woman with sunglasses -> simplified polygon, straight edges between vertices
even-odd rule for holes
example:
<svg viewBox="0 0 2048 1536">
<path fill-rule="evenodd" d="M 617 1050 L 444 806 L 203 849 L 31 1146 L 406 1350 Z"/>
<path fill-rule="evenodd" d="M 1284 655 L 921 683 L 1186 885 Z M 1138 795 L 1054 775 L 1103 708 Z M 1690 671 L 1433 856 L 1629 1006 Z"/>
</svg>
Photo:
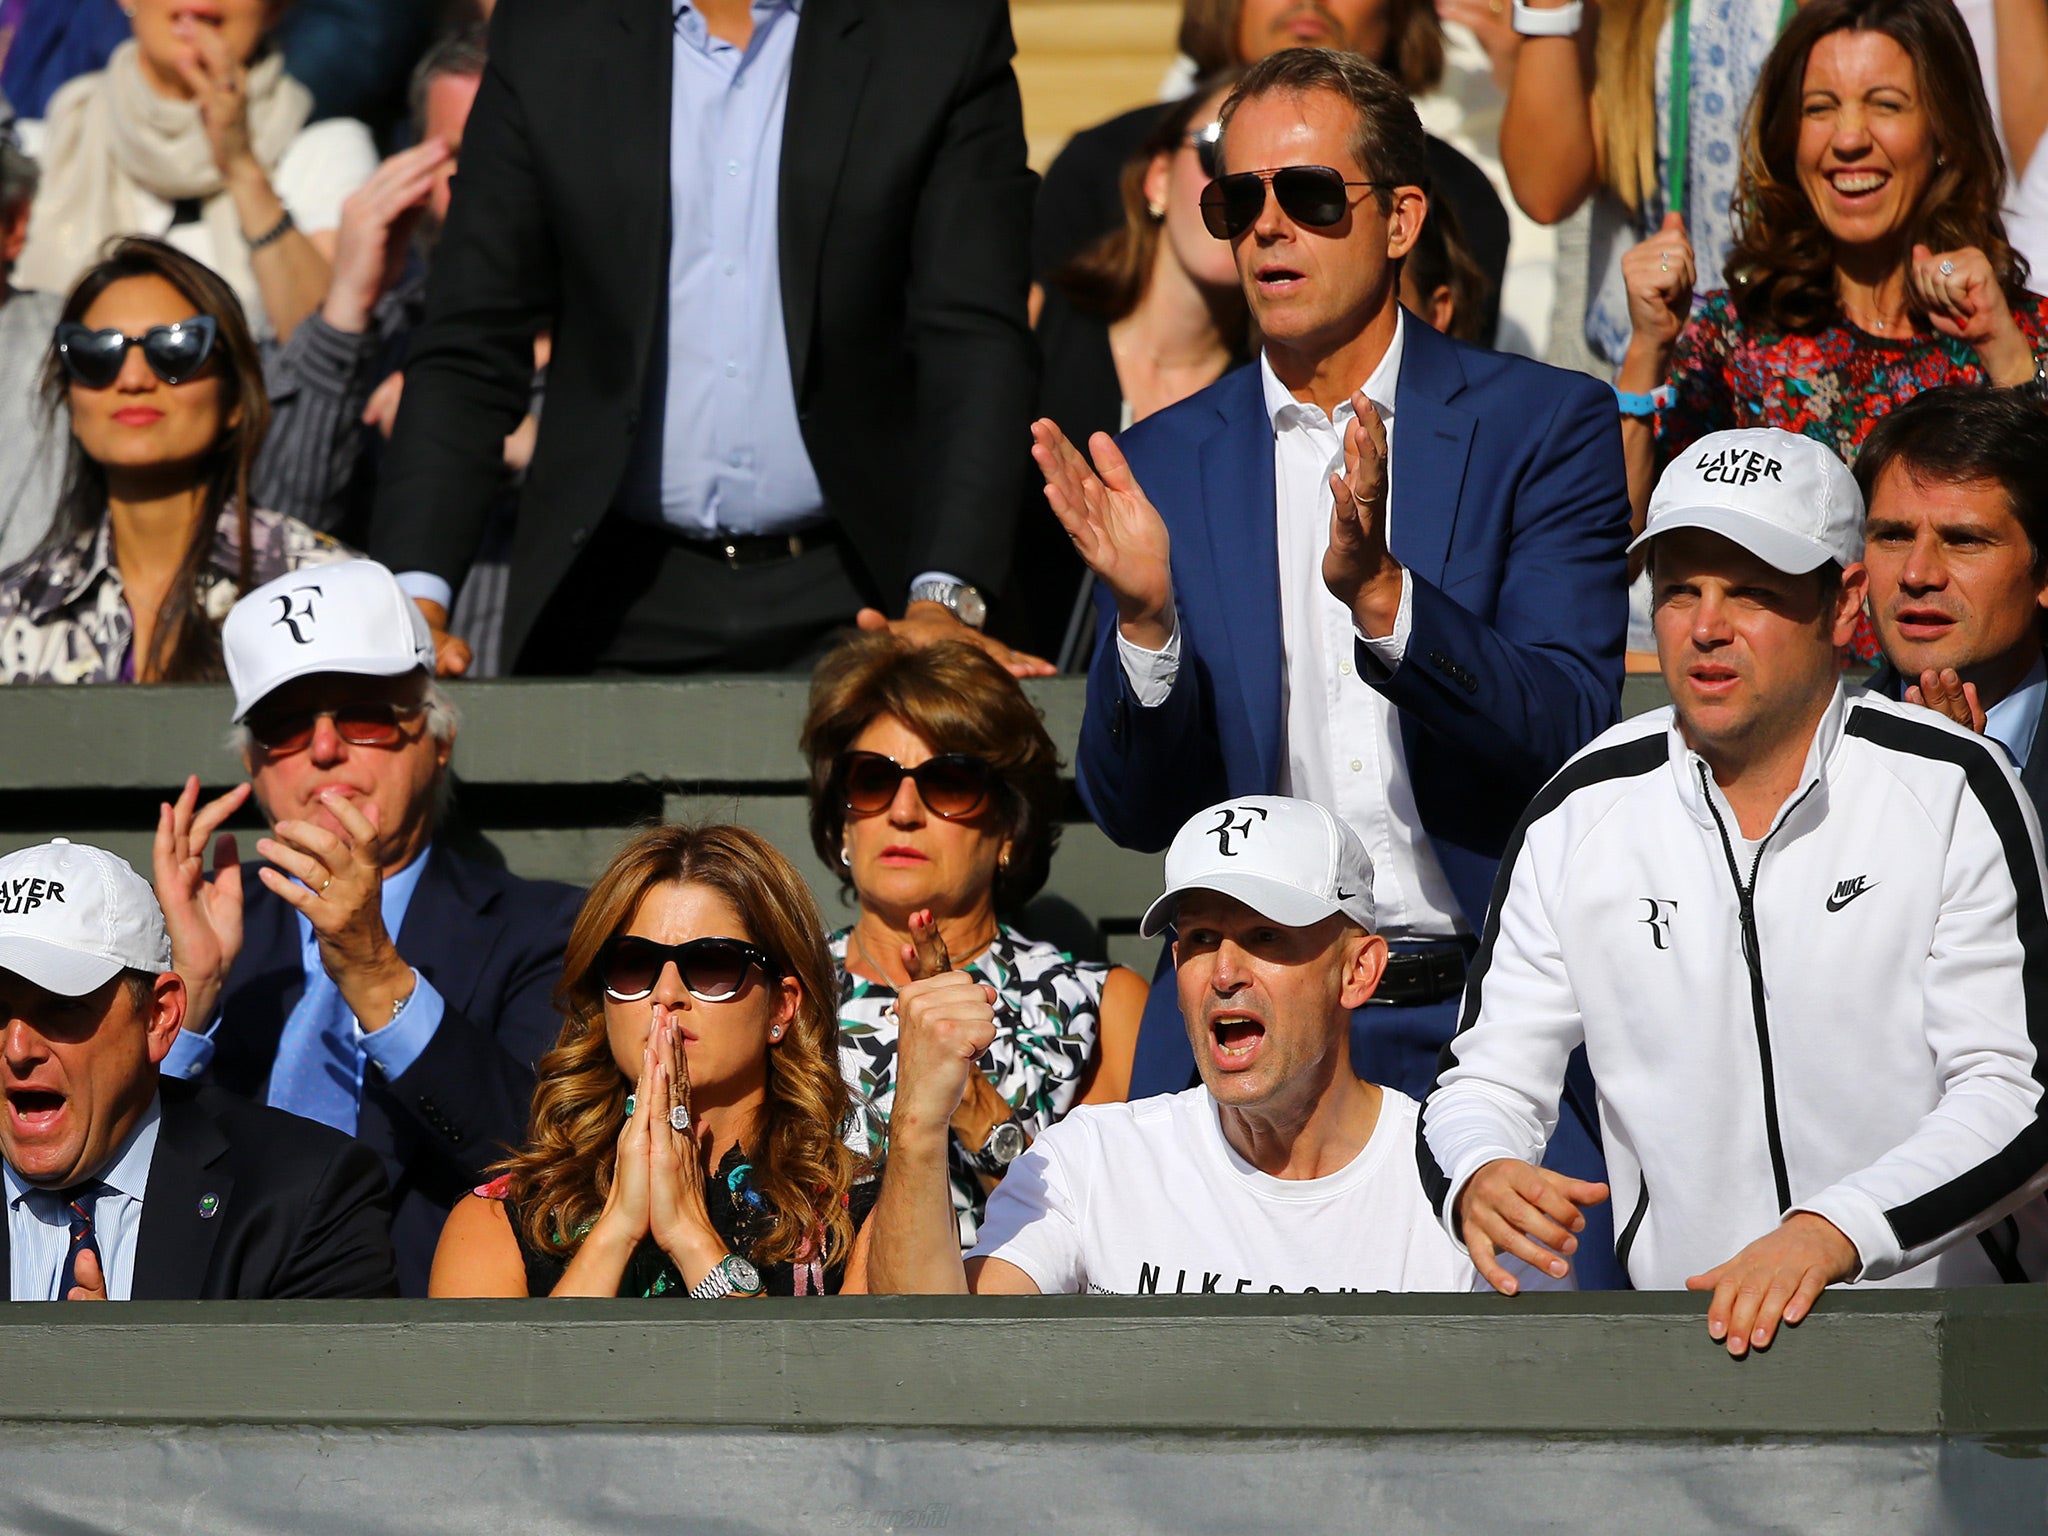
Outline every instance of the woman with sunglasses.
<svg viewBox="0 0 2048 1536">
<path fill-rule="evenodd" d="M 1123 1099 L 1147 988 L 1135 972 L 1075 958 L 1002 922 L 1042 887 L 1049 869 L 1062 799 L 1056 752 L 1037 712 L 1013 677 L 973 646 L 947 643 L 913 650 L 883 634 L 853 639 L 825 657 L 815 674 L 802 745 L 810 763 L 812 843 L 859 904 L 857 922 L 831 937 L 831 953 L 840 966 L 839 1013 L 842 1060 L 877 1147 L 885 1146 L 897 1072 L 896 994 L 941 950 L 995 993 L 998 1032 L 952 1124 L 951 1183 L 963 1246 L 971 1246 L 990 1188 L 1034 1136 L 1078 1103 Z"/>
<path fill-rule="evenodd" d="M 1230 368 L 1247 361 L 1247 311 L 1230 248 L 1206 232 L 1199 207 L 1202 190 L 1215 173 L 1216 113 L 1242 70 L 1232 70 L 1202 83 L 1187 99 L 1168 110 L 1125 163 L 1122 175 L 1123 224 L 1051 274 L 1035 324 L 1043 359 L 1039 414 L 1057 422 L 1073 442 L 1085 442 L 1097 431 L 1114 434 L 1208 386 Z M 1083 646 L 1092 639 L 1085 567 L 1055 520 L 1040 514 L 1021 519 L 1004 613 L 1018 629 L 1013 641 L 1035 654 L 1058 658 L 1061 671 L 1084 667 Z"/>
<path fill-rule="evenodd" d="M 870 1167 L 843 1138 L 857 1124 L 838 1066 L 832 971 L 816 906 L 797 871 L 758 835 L 736 826 L 660 826 L 634 836 L 592 887 L 569 938 L 558 1000 L 566 1019 L 558 1045 L 540 1061 L 527 1143 L 481 1188 L 453 1208 L 435 1256 L 431 1296 L 687 1296 L 697 1299 L 864 1291 L 865 1249 L 859 1233 L 876 1191 Z"/>
<path fill-rule="evenodd" d="M 185 254 L 157 241 L 127 240 L 87 273 L 66 300 L 44 371 L 45 409 L 68 408 L 71 439 L 63 494 L 49 532 L 33 555 L 0 574 L 0 682 L 73 683 L 209 680 L 222 676 L 218 628 L 240 593 L 295 569 L 350 557 L 345 546 L 295 520 L 250 506 L 249 477 L 272 418 L 257 353 L 235 297 L 219 277 Z"/>
</svg>

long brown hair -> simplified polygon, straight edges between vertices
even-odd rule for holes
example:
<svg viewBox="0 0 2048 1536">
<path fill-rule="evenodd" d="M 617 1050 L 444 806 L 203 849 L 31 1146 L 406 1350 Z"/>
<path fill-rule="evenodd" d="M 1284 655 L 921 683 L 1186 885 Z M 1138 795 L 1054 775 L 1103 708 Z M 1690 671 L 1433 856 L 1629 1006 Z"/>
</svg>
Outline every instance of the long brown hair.
<svg viewBox="0 0 2048 1536">
<path fill-rule="evenodd" d="M 236 294 L 214 271 L 162 241 L 127 237 L 111 245 L 105 258 L 85 273 L 68 296 L 59 320 L 78 322 L 107 289 L 127 279 L 155 276 L 171 284 L 198 313 L 214 319 L 218 337 L 206 367 L 220 376 L 222 431 L 199 470 L 205 484 L 204 510 L 158 613 L 148 656 L 137 657 L 136 676 L 166 681 L 218 681 L 224 676 L 217 625 L 198 604 L 197 577 L 210 558 L 222 510 L 232 504 L 238 518 L 238 590 L 245 593 L 253 584 L 249 483 L 272 416 L 258 351 Z M 70 442 L 64 486 L 52 525 L 36 553 L 38 558 L 52 557 L 79 538 L 95 531 L 108 515 L 108 484 L 104 467 L 88 456 L 74 433 Z M 53 338 L 41 379 L 44 408 L 53 420 L 72 383 Z"/>
<path fill-rule="evenodd" d="M 1243 70 L 1232 68 L 1199 81 L 1188 96 L 1173 104 L 1124 163 L 1119 177 L 1124 224 L 1080 252 L 1050 278 L 1080 311 L 1113 323 L 1137 309 L 1149 288 L 1160 242 L 1166 238 L 1162 220 L 1151 214 L 1145 184 L 1155 157 L 1177 153 L 1200 108 L 1243 75 Z M 1235 350 L 1242 346 L 1249 318 L 1243 304 L 1232 303 L 1219 316 L 1226 342 Z"/>
<path fill-rule="evenodd" d="M 1670 0 L 1607 0 L 1600 7 L 1595 47 L 1593 106 L 1602 179 L 1631 213 L 1638 213 L 1657 188 L 1656 56 L 1663 24 L 1670 11 Z"/>
<path fill-rule="evenodd" d="M 1393 73 L 1409 96 L 1427 95 L 1442 82 L 1445 60 L 1444 33 L 1433 0 L 1388 0 L 1389 43 L 1385 56 L 1373 61 Z M 1193 62 L 1198 73 L 1205 75 L 1254 62 L 1239 57 L 1238 44 L 1243 0 L 1185 0 L 1178 46 Z"/>
<path fill-rule="evenodd" d="M 846 1195 L 865 1169 L 840 1137 L 852 1103 L 838 1064 L 837 984 L 817 907 L 801 877 L 783 856 L 757 834 L 736 825 L 663 825 L 640 832 L 624 845 L 592 887 L 570 933 L 556 999 L 567 1020 L 555 1047 L 541 1058 L 526 1144 L 492 1171 L 509 1175 L 508 1205 L 528 1246 L 537 1252 L 571 1255 L 602 1209 L 609 1190 L 631 1083 L 612 1054 L 597 963 L 605 942 L 624 930 L 649 890 L 670 883 L 702 885 L 724 897 L 741 916 L 748 940 L 767 951 L 801 989 L 795 1020 L 767 1056 L 767 1106 L 756 1146 L 748 1149 L 753 1186 L 764 1199 L 770 1225 L 750 1257 L 761 1264 L 815 1259 L 828 1266 L 843 1259 L 854 1242 Z"/>
<path fill-rule="evenodd" d="M 1759 76 L 1743 138 L 1742 165 L 1734 200 L 1737 236 L 1724 272 L 1739 315 L 1750 326 L 1787 333 L 1815 328 L 1839 319 L 1833 241 L 1798 181 L 1796 161 L 1806 70 L 1811 50 L 1822 37 L 1842 30 L 1872 30 L 1893 38 L 1913 61 L 1932 130 L 1938 165 L 1900 237 L 1902 251 L 1920 242 L 1937 251 L 1972 246 L 1984 251 L 2009 300 L 2026 288 L 2028 264 L 2009 244 L 1999 210 L 2007 188 L 2004 165 L 1970 35 L 1951 0 L 1811 0 L 1796 15 L 1771 52 Z"/>
</svg>

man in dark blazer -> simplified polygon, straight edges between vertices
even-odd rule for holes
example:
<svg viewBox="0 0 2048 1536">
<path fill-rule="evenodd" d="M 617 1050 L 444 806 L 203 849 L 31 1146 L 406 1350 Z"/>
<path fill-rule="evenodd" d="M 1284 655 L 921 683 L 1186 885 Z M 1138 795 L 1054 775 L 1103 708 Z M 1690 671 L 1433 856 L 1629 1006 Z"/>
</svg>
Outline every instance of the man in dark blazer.
<svg viewBox="0 0 2048 1536">
<path fill-rule="evenodd" d="M 464 576 L 502 478 L 501 442 L 528 412 L 534 332 L 552 328 L 547 397 L 514 537 L 503 649 L 519 671 L 773 669 L 801 664 L 856 614 L 916 638 L 977 638 L 985 594 L 1001 584 L 1016 510 L 1030 483 L 1025 453 L 1037 368 L 1025 311 L 1032 188 L 1004 0 L 502 0 L 492 19 L 489 67 L 475 104 L 373 517 L 370 547 L 424 604 L 448 670 L 466 663 L 444 634 L 448 596 Z"/>
<path fill-rule="evenodd" d="M 159 1065 L 178 1038 L 188 999 L 153 892 L 126 863 L 101 850 L 60 840 L 0 859 L 0 1161 L 4 1161 L 6 1220 L 0 1224 L 0 1256 L 11 1300 L 254 1299 L 382 1296 L 396 1291 L 386 1181 L 373 1151 L 328 1127 L 160 1075 Z"/>
<path fill-rule="evenodd" d="M 1101 579 L 1102 622 L 1076 764 L 1082 797 L 1104 830 L 1121 845 L 1157 850 L 1200 808 L 1238 795 L 1278 793 L 1319 800 L 1358 830 L 1375 864 L 1376 904 L 1393 953 L 1378 999 L 1354 1016 L 1352 1060 L 1360 1076 L 1426 1098 L 1486 912 L 1498 858 L 1527 801 L 1568 755 L 1619 716 L 1628 508 L 1614 399 L 1592 380 L 1459 344 L 1402 315 L 1398 271 L 1426 210 L 1421 124 L 1395 81 L 1355 55 L 1300 48 L 1255 65 L 1227 106 L 1213 230 L 1230 237 L 1265 349 L 1262 361 L 1095 449 L 1096 476 L 1046 422 L 1035 449 L 1054 508 Z M 1138 1047 L 1132 1095 L 1185 1088 L 1193 1060 L 1169 990 L 1156 984 Z M 1552 1157 L 1578 1177 L 1601 1177 L 1591 1085 L 1580 1065 Z M 1588 1231 L 1581 1284 L 1612 1280 L 1611 1243 Z"/>
<path fill-rule="evenodd" d="M 2044 701 L 2048 701 L 2048 440 L 2048 415 L 2031 391 L 1959 386 L 1925 392 L 1883 417 L 1866 439 L 1853 470 L 1866 503 L 1866 560 L 1870 581 L 1868 608 L 1886 659 L 1869 685 L 1886 696 L 1920 702 L 2002 742 L 2038 812 L 2048 821 L 2048 743 L 2043 733 Z"/>
<path fill-rule="evenodd" d="M 193 1008 L 167 1068 L 359 1135 L 382 1156 L 396 1197 L 393 1229 L 403 1293 L 422 1296 L 446 1211 L 525 1133 L 538 1057 L 556 1042 L 562 1021 L 551 1000 L 580 893 L 560 883 L 524 880 L 458 855 L 433 835 L 456 733 L 453 714 L 430 680 L 432 645 L 418 610 L 380 565 L 359 561 L 308 569 L 258 588 L 236 604 L 222 631 L 251 780 L 201 809 L 196 778 L 160 813 L 153 872 Z M 268 866 L 239 866 L 232 837 L 222 837 L 208 883 L 203 862 L 217 827 L 253 793 L 273 831 L 256 845 Z"/>
</svg>

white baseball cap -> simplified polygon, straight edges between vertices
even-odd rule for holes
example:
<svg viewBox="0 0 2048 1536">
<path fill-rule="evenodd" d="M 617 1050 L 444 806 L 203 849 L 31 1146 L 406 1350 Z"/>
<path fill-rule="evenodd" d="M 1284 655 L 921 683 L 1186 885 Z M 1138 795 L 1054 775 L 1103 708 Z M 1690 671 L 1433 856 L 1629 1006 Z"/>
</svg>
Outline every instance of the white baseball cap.
<svg viewBox="0 0 2048 1536">
<path fill-rule="evenodd" d="M 1341 911 L 1370 932 L 1375 923 L 1371 859 L 1356 833 L 1320 804 L 1301 799 L 1260 795 L 1239 797 L 1199 812 L 1178 832 L 1164 860 L 1167 891 L 1150 906 L 1141 922 L 1141 936 L 1155 937 L 1172 922 L 1177 899 L 1191 890 L 1212 891 L 1237 899 L 1271 921 L 1286 927 L 1307 927 Z"/>
<path fill-rule="evenodd" d="M 1848 468 L 1823 443 L 1776 428 L 1752 428 L 1711 433 L 1689 446 L 1666 467 L 1651 496 L 1645 530 L 1630 544 L 1631 551 L 1673 528 L 1698 528 L 1720 534 L 1782 572 L 1803 575 L 1832 560 L 1845 566 L 1863 560 L 1863 498 Z"/>
<path fill-rule="evenodd" d="M 256 703 L 281 685 L 318 672 L 387 677 L 423 669 L 432 674 L 435 657 L 433 641 L 422 613 L 385 566 L 364 558 L 300 569 L 252 590 L 235 604 L 222 626 L 222 644 L 226 670 L 235 695 L 234 721 L 239 723 Z"/>
<path fill-rule="evenodd" d="M 77 997 L 92 993 L 126 968 L 157 974 L 172 969 L 171 948 L 163 916 L 152 888 L 124 860 L 99 848 L 58 839 L 0 857 L 0 966 L 59 996 Z"/>
</svg>

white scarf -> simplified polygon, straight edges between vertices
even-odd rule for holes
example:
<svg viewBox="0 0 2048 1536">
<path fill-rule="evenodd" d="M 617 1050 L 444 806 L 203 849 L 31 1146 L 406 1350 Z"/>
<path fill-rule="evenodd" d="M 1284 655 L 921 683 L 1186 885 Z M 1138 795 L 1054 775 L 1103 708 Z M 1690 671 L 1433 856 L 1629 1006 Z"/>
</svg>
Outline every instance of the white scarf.
<svg viewBox="0 0 2048 1536">
<path fill-rule="evenodd" d="M 203 222 L 213 239 L 214 267 L 235 291 L 253 319 L 263 313 L 248 248 L 232 198 L 227 195 L 196 103 L 158 95 L 143 75 L 138 46 L 132 39 L 117 47 L 105 70 L 71 81 L 52 98 L 48 111 L 43 181 L 34 206 L 29 239 L 13 276 L 20 286 L 65 293 L 97 259 L 110 236 L 165 233 L 147 225 L 134 195 L 140 190 L 166 202 L 200 198 Z M 247 84 L 250 138 L 257 159 L 268 174 L 303 127 L 312 109 L 312 93 L 285 73 L 282 55 L 272 52 L 250 69 Z"/>
</svg>

